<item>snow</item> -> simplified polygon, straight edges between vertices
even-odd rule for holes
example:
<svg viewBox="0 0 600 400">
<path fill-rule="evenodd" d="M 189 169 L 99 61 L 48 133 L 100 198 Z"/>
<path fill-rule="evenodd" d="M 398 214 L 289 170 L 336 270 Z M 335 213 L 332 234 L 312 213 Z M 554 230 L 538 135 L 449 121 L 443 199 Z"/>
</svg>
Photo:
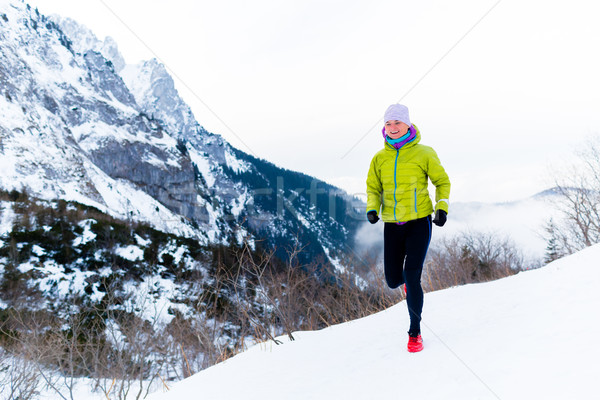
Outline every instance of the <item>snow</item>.
<svg viewBox="0 0 600 400">
<path fill-rule="evenodd" d="M 176 146 L 177 141 L 167 134 L 163 134 L 161 138 L 151 137 L 146 133 L 142 132 L 131 132 L 128 126 L 117 127 L 108 124 L 102 121 L 90 121 L 71 128 L 72 133 L 74 138 L 82 149 L 89 152 L 102 148 L 107 141 L 114 141 L 127 144 L 128 143 L 136 142 L 164 148 L 168 151 Z M 166 161 L 162 161 L 155 155 L 151 153 L 146 153 L 145 155 L 147 162 L 160 166 L 165 164 L 180 167 L 174 156 Z"/>
<path fill-rule="evenodd" d="M 136 310 L 144 320 L 149 321 L 153 324 L 160 324 L 163 326 L 171 322 L 174 317 L 170 310 L 180 310 L 184 315 L 188 313 L 188 309 L 185 305 L 172 302 L 170 299 L 174 297 L 177 293 L 176 287 L 173 281 L 155 276 L 153 277 L 147 277 L 141 282 L 129 282 L 124 285 L 124 292 L 132 295 L 126 302 L 125 309 L 132 310 Z"/>
<path fill-rule="evenodd" d="M 119 210 L 121 214 L 116 216 L 123 218 L 131 218 L 130 211 L 137 213 L 133 216 L 138 220 L 147 222 L 156 227 L 165 231 L 177 233 L 187 237 L 193 237 L 195 234 L 193 228 L 181 222 L 181 218 L 169 210 L 159 202 L 147 194 L 133 187 L 130 182 L 122 180 L 115 180 L 109 177 L 96 166 L 89 164 L 87 167 L 89 178 L 94 184 L 95 189 L 99 192 L 102 198 L 106 202 L 106 206 L 96 203 L 90 201 L 85 197 L 74 191 L 69 192 L 62 197 L 64 198 L 93 206 L 105 211 L 110 210 L 115 214 L 115 210 Z M 199 241 L 204 242 L 202 238 L 198 238 Z"/>
<path fill-rule="evenodd" d="M 347 268 L 343 265 L 337 257 L 332 257 L 330 254 L 330 250 L 325 246 L 323 246 L 323 250 L 327 257 L 327 258 L 331 263 L 334 267 L 337 272 L 341 274 L 347 273 L 348 272 Z"/>
<path fill-rule="evenodd" d="M 45 255 L 46 253 L 45 249 L 37 245 L 33 245 L 31 251 L 33 254 L 39 257 Z"/>
<path fill-rule="evenodd" d="M 246 209 L 248 203 L 252 197 L 252 195 L 248 193 L 247 189 L 246 189 L 240 185 L 237 189 L 238 193 L 238 197 L 232 200 L 230 204 L 231 208 L 231 214 L 236 217 L 239 217 L 242 212 Z"/>
<path fill-rule="evenodd" d="M 133 65 L 129 64 L 124 67 L 120 74 L 138 104 L 142 103 L 146 97 L 150 96 L 148 85 L 142 83 L 151 81 L 151 72 L 149 68 L 145 68 L 145 62 L 137 65 Z"/>
<path fill-rule="evenodd" d="M 189 154 L 192 161 L 197 167 L 206 182 L 206 183 L 209 188 L 215 186 L 216 178 L 212 171 L 213 166 L 211 164 L 209 160 L 206 156 L 201 154 L 194 149 L 190 149 Z"/>
<path fill-rule="evenodd" d="M 135 235 L 135 239 L 139 246 L 146 247 L 150 245 L 152 241 L 149 239 L 147 239 L 147 240 L 136 234 Z"/>
<path fill-rule="evenodd" d="M 187 249 L 183 246 L 182 246 L 178 248 L 177 249 L 172 255 L 173 255 L 174 263 L 179 264 L 181 261 Z"/>
<path fill-rule="evenodd" d="M 159 253 L 159 258 L 162 258 L 163 255 L 168 254 L 172 255 L 173 257 L 173 262 L 177 264 L 178 263 L 180 262 L 183 255 L 185 251 L 185 247 L 181 247 L 177 245 L 176 241 L 172 240 L 171 240 L 168 245 L 165 246 L 163 250 Z"/>
<path fill-rule="evenodd" d="M 597 317 L 600 295 L 597 287 L 600 277 L 597 261 L 600 256 L 600 244 L 543 267 L 494 282 L 463 286 L 426 294 L 423 318 L 424 352 L 413 354 L 406 352 L 408 317 L 405 301 L 372 316 L 318 331 L 294 333 L 295 342 L 281 336 L 282 346 L 266 342 L 176 384 L 167 393 L 156 393 L 148 398 L 155 400 L 220 399 L 359 399 L 388 398 L 449 399 L 534 399 L 592 398 L 597 391 L 596 379 L 600 374 L 600 346 L 597 341 L 600 331 L 600 321 Z"/>
<path fill-rule="evenodd" d="M 22 263 L 19 267 L 22 273 L 32 269 L 37 271 L 43 278 L 37 280 L 39 289 L 48 293 L 52 292 L 55 287 L 59 296 L 66 296 L 70 293 L 76 293 L 82 295 L 87 284 L 86 281 L 93 273 L 88 271 L 83 271 L 76 269 L 69 273 L 65 272 L 64 266 L 58 264 L 53 260 L 47 260 L 41 267 L 30 263 Z"/>
<path fill-rule="evenodd" d="M 144 252 L 140 247 L 133 245 L 128 245 L 130 246 L 116 248 L 114 252 L 121 257 L 128 260 L 132 262 L 142 260 Z"/>
<path fill-rule="evenodd" d="M 87 220 L 80 221 L 78 225 L 84 229 L 83 235 L 76 237 L 73 241 L 73 246 L 76 247 L 82 245 L 84 245 L 92 240 L 96 239 L 96 234 L 91 231 L 91 225 L 96 221 L 92 219 L 87 219 Z"/>
<path fill-rule="evenodd" d="M 248 163 L 235 157 L 228 147 L 224 153 L 226 162 L 229 167 L 236 173 L 241 173 L 249 171 L 252 166 Z"/>
<path fill-rule="evenodd" d="M 12 231 L 15 217 L 15 214 L 12 208 L 12 202 L 2 201 L 0 204 L 0 236 L 4 236 L 8 234 L 8 233 Z"/>
<path fill-rule="evenodd" d="M 31 270 L 34 269 L 34 265 L 30 262 L 26 262 L 28 263 L 21 263 L 17 268 L 21 273 L 25 274 Z"/>
<path fill-rule="evenodd" d="M 93 50 L 101 53 L 106 59 L 111 61 L 116 71 L 122 69 L 124 65 L 124 61 L 122 56 L 119 52 L 115 41 L 110 37 L 106 37 L 103 42 L 98 39 L 90 29 L 69 18 L 63 18 L 58 15 L 54 14 L 49 17 L 57 22 L 61 29 L 72 41 L 72 48 L 77 53 L 83 54 L 88 51 Z"/>
</svg>

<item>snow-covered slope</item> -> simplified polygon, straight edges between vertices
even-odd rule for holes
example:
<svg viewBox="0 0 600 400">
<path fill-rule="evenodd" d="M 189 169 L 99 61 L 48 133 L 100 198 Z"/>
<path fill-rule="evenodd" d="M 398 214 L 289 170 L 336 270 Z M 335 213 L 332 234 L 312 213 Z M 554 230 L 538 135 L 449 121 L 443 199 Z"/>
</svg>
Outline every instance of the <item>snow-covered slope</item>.
<svg viewBox="0 0 600 400">
<path fill-rule="evenodd" d="M 464 286 L 427 294 L 425 300 L 423 331 L 425 350 L 413 355 L 405 351 L 408 316 L 404 302 L 370 317 L 315 332 L 299 332 L 293 335 L 297 340 L 279 345 L 264 343 L 175 385 L 169 392 L 153 394 L 152 400 L 231 399 L 361 399 L 402 398 L 417 399 L 588 399 L 597 397 L 597 378 L 600 374 L 599 318 L 600 296 L 597 286 L 600 281 L 600 244 L 540 268 L 490 283 Z"/>
</svg>

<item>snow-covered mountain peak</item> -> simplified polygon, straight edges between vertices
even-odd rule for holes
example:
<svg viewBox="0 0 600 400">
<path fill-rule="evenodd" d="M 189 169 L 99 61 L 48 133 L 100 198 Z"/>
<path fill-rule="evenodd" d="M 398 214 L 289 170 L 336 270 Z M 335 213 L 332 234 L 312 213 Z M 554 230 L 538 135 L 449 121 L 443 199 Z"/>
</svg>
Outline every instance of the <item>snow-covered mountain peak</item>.
<svg viewBox="0 0 600 400">
<path fill-rule="evenodd" d="M 134 96 L 139 105 L 145 108 L 151 107 L 157 110 L 159 109 L 159 103 L 180 102 L 179 96 L 177 92 L 173 81 L 163 64 L 155 58 L 133 65 L 127 65 L 120 74 Z"/>
<path fill-rule="evenodd" d="M 124 59 L 118 49 L 118 46 L 115 40 L 111 37 L 107 36 L 104 40 L 103 44 L 100 50 L 104 57 L 112 62 L 116 72 L 118 73 L 123 70 L 126 64 Z"/>
<path fill-rule="evenodd" d="M 172 169 L 182 169 L 185 163 L 187 175 L 193 181 L 193 169 L 176 148 L 177 141 L 160 132 L 156 124 L 141 115 L 133 97 L 112 65 L 99 51 L 91 50 L 80 53 L 73 50 L 74 43 L 55 22 L 22 3 L 10 2 L 4 4 L 0 10 L 0 132 L 0 151 L 2 155 L 0 166 L 0 187 L 9 190 L 26 190 L 34 196 L 46 199 L 65 199 L 91 205 L 118 217 L 131 216 L 168 231 L 191 234 L 192 230 L 162 204 L 141 189 L 150 177 L 159 178 L 163 186 L 167 181 L 159 173 L 150 174 L 146 168 L 161 160 L 160 169 L 171 176 L 178 176 Z M 83 33 L 78 46 L 93 45 L 95 36 L 75 23 L 67 24 L 73 32 Z M 124 171 L 133 166 L 138 178 L 133 180 Z"/>
<path fill-rule="evenodd" d="M 189 139 L 197 135 L 199 131 L 205 133 L 203 129 L 197 122 L 190 108 L 180 96 L 175 86 L 175 82 L 163 64 L 154 58 L 135 65 L 128 65 L 121 71 L 121 75 L 137 102 L 147 115 L 160 121 L 168 127 L 171 132 L 181 138 Z"/>
<path fill-rule="evenodd" d="M 63 18 L 58 15 L 52 15 L 50 18 L 55 21 L 64 33 L 70 38 L 73 51 L 80 54 L 84 54 L 89 51 L 93 51 L 101 53 L 107 60 L 111 61 L 115 71 L 118 73 L 122 71 L 126 64 L 124 59 L 118 49 L 118 45 L 114 39 L 110 37 L 106 37 L 103 41 L 99 40 L 91 30 L 75 21 L 69 18 Z"/>
</svg>

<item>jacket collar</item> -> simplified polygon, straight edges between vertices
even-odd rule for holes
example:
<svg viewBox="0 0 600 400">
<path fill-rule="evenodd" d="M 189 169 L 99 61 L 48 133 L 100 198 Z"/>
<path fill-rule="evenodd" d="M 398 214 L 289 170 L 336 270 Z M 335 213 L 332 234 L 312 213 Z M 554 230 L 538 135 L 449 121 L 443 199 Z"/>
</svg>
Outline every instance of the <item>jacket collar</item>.
<svg viewBox="0 0 600 400">
<path fill-rule="evenodd" d="M 410 129 L 412 130 L 414 128 L 416 136 L 415 139 L 407 143 L 402 147 L 399 149 L 397 149 L 389 143 L 384 138 L 384 148 L 387 150 L 393 151 L 395 152 L 401 150 L 407 149 L 414 146 L 420 142 L 421 137 L 420 132 L 416 125 L 412 124 Z"/>
</svg>

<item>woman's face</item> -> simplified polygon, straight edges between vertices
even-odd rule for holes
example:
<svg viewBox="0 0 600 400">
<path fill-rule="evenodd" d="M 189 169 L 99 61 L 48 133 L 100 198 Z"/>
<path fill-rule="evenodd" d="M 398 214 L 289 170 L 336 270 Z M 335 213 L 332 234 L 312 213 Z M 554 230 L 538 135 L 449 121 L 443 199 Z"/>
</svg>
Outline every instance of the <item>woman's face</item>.
<svg viewBox="0 0 600 400">
<path fill-rule="evenodd" d="M 386 122 L 385 127 L 386 134 L 392 139 L 398 139 L 404 135 L 408 132 L 409 126 L 403 122 L 395 120 L 391 120 Z"/>
</svg>

